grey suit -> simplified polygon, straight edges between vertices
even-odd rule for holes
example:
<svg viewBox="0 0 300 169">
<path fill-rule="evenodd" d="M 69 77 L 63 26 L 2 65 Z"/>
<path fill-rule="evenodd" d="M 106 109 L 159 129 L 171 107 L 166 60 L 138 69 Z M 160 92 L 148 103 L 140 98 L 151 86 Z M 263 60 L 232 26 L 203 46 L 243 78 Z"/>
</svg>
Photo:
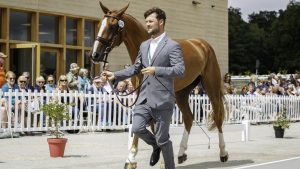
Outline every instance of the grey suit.
<svg viewBox="0 0 300 169">
<path fill-rule="evenodd" d="M 116 82 L 127 78 L 139 73 L 143 67 L 154 66 L 155 68 L 155 76 L 144 76 L 145 82 L 142 84 L 139 97 L 136 105 L 134 109 L 133 122 L 132 131 L 148 144 L 154 147 L 160 146 L 165 160 L 166 169 L 174 169 L 175 167 L 173 153 L 172 143 L 169 139 L 169 126 L 173 112 L 174 104 L 175 106 L 174 81 L 174 77 L 181 76 L 184 74 L 185 68 L 182 56 L 181 46 L 166 35 L 165 35 L 158 45 L 149 64 L 148 52 L 149 52 L 150 39 L 142 43 L 138 55 L 134 64 L 128 68 L 120 71 L 115 72 Z M 155 136 L 146 129 L 147 124 L 152 118 L 156 121 L 156 127 Z"/>
</svg>

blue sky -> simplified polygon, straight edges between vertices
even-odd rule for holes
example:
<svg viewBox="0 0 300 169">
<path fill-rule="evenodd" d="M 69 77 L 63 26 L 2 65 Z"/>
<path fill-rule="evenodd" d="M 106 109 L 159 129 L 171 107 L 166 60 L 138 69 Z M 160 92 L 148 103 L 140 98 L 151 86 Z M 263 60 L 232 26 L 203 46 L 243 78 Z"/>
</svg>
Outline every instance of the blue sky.
<svg viewBox="0 0 300 169">
<path fill-rule="evenodd" d="M 258 13 L 260 11 L 265 11 L 263 10 L 272 11 L 277 11 L 281 9 L 286 9 L 286 7 L 290 0 L 228 0 L 228 7 L 233 6 L 231 7 L 240 8 L 241 10 L 243 19 L 246 20 L 247 20 L 248 15 L 254 12 Z"/>
</svg>

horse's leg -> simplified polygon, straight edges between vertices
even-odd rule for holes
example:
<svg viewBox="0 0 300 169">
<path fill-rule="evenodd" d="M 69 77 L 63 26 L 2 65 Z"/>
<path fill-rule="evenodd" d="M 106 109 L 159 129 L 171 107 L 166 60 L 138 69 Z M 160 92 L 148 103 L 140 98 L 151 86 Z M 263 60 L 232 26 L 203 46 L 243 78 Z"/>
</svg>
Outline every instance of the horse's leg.
<svg viewBox="0 0 300 169">
<path fill-rule="evenodd" d="M 136 154 L 137 156 L 138 148 L 138 138 L 139 140 L 138 136 L 134 135 L 134 136 L 131 148 L 130 149 L 128 157 L 125 164 L 124 169 L 136 169 L 137 167 L 137 163 L 135 159 Z"/>
<path fill-rule="evenodd" d="M 225 115 L 225 110 L 223 102 L 224 95 L 223 94 L 223 86 L 219 67 L 215 65 L 218 65 L 216 57 L 213 51 L 210 54 L 209 61 L 208 61 L 204 71 L 203 72 L 203 81 L 205 90 L 211 102 L 213 110 L 212 118 L 213 120 L 212 126 L 210 126 L 210 129 L 214 129 L 216 126 L 218 130 L 219 141 L 220 155 L 220 160 L 225 163 L 228 159 L 228 153 L 225 149 L 225 142 L 224 140 L 222 127 Z"/>
<path fill-rule="evenodd" d="M 189 95 L 191 91 L 199 82 L 199 78 L 197 78 L 194 82 L 185 88 L 181 90 L 176 92 L 176 101 L 177 105 L 181 111 L 182 113 L 184 124 L 185 129 L 182 137 L 178 154 L 178 163 L 180 164 L 184 162 L 187 158 L 186 152 L 187 148 L 187 144 L 188 142 L 189 136 L 193 121 L 193 116 L 189 106 Z"/>
</svg>

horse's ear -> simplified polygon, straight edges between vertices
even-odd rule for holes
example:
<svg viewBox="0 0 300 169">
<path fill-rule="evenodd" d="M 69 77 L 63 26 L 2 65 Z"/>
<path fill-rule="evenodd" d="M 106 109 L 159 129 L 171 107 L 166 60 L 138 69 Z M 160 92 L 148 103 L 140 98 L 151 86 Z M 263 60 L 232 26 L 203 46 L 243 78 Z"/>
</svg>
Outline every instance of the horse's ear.
<svg viewBox="0 0 300 169">
<path fill-rule="evenodd" d="M 99 1 L 100 6 L 102 10 L 104 13 L 105 14 L 107 14 L 110 10 L 106 7 L 103 5 L 101 1 Z"/>
<path fill-rule="evenodd" d="M 122 16 L 129 6 L 130 3 L 128 3 L 125 7 L 118 11 L 117 16 L 120 16 L 118 17 Z"/>
</svg>

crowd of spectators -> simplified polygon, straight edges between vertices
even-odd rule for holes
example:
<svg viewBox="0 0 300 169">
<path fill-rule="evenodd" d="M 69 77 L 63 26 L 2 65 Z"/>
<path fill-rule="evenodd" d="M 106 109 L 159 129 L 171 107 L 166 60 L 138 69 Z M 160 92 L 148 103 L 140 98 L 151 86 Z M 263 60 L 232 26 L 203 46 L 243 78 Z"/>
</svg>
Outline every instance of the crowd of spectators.
<svg viewBox="0 0 300 169">
<path fill-rule="evenodd" d="M 245 96 L 249 95 L 256 96 L 267 96 L 271 95 L 284 96 L 300 96 L 300 75 L 298 74 L 283 75 L 272 73 L 268 76 L 265 78 L 259 78 L 255 75 L 250 76 L 250 80 L 244 84 L 242 85 L 240 89 L 236 86 L 234 84 L 232 81 L 230 73 L 226 73 L 223 77 L 223 90 L 225 94 L 240 95 Z M 202 95 L 206 93 L 200 83 L 192 90 L 192 94 L 200 94 Z"/>
<path fill-rule="evenodd" d="M 35 85 L 31 85 L 30 81 L 31 77 L 29 72 L 23 72 L 17 77 L 16 73 L 8 70 L 5 74 L 5 81 L 0 87 L 2 91 L 2 96 L 0 101 L 1 107 L 0 116 L 1 120 L 0 127 L 7 128 L 7 123 L 8 101 L 8 97 L 4 97 L 5 93 L 10 91 L 41 92 L 56 92 L 54 93 L 63 92 L 81 92 L 94 94 L 103 93 L 112 93 L 125 94 L 130 92 L 134 89 L 130 79 L 118 82 L 118 83 L 113 90 L 105 77 L 100 75 L 93 78 L 90 78 L 88 69 L 81 68 L 75 63 L 71 63 L 69 72 L 67 74 L 59 76 L 56 81 L 55 75 L 40 76 L 36 77 L 35 81 Z M 12 97 L 12 112 L 19 112 L 14 109 L 21 109 L 22 104 L 22 100 Z M 98 100 L 91 100 L 94 107 L 100 104 L 104 105 L 103 101 L 98 103 Z M 72 112 L 78 112 L 78 110 L 76 111 L 76 107 L 72 108 Z M 65 102 L 62 98 L 60 102 Z M 1 62 L 0 64 L 0 70 L 1 68 Z M 103 115 L 103 111 L 101 114 Z"/>
</svg>

